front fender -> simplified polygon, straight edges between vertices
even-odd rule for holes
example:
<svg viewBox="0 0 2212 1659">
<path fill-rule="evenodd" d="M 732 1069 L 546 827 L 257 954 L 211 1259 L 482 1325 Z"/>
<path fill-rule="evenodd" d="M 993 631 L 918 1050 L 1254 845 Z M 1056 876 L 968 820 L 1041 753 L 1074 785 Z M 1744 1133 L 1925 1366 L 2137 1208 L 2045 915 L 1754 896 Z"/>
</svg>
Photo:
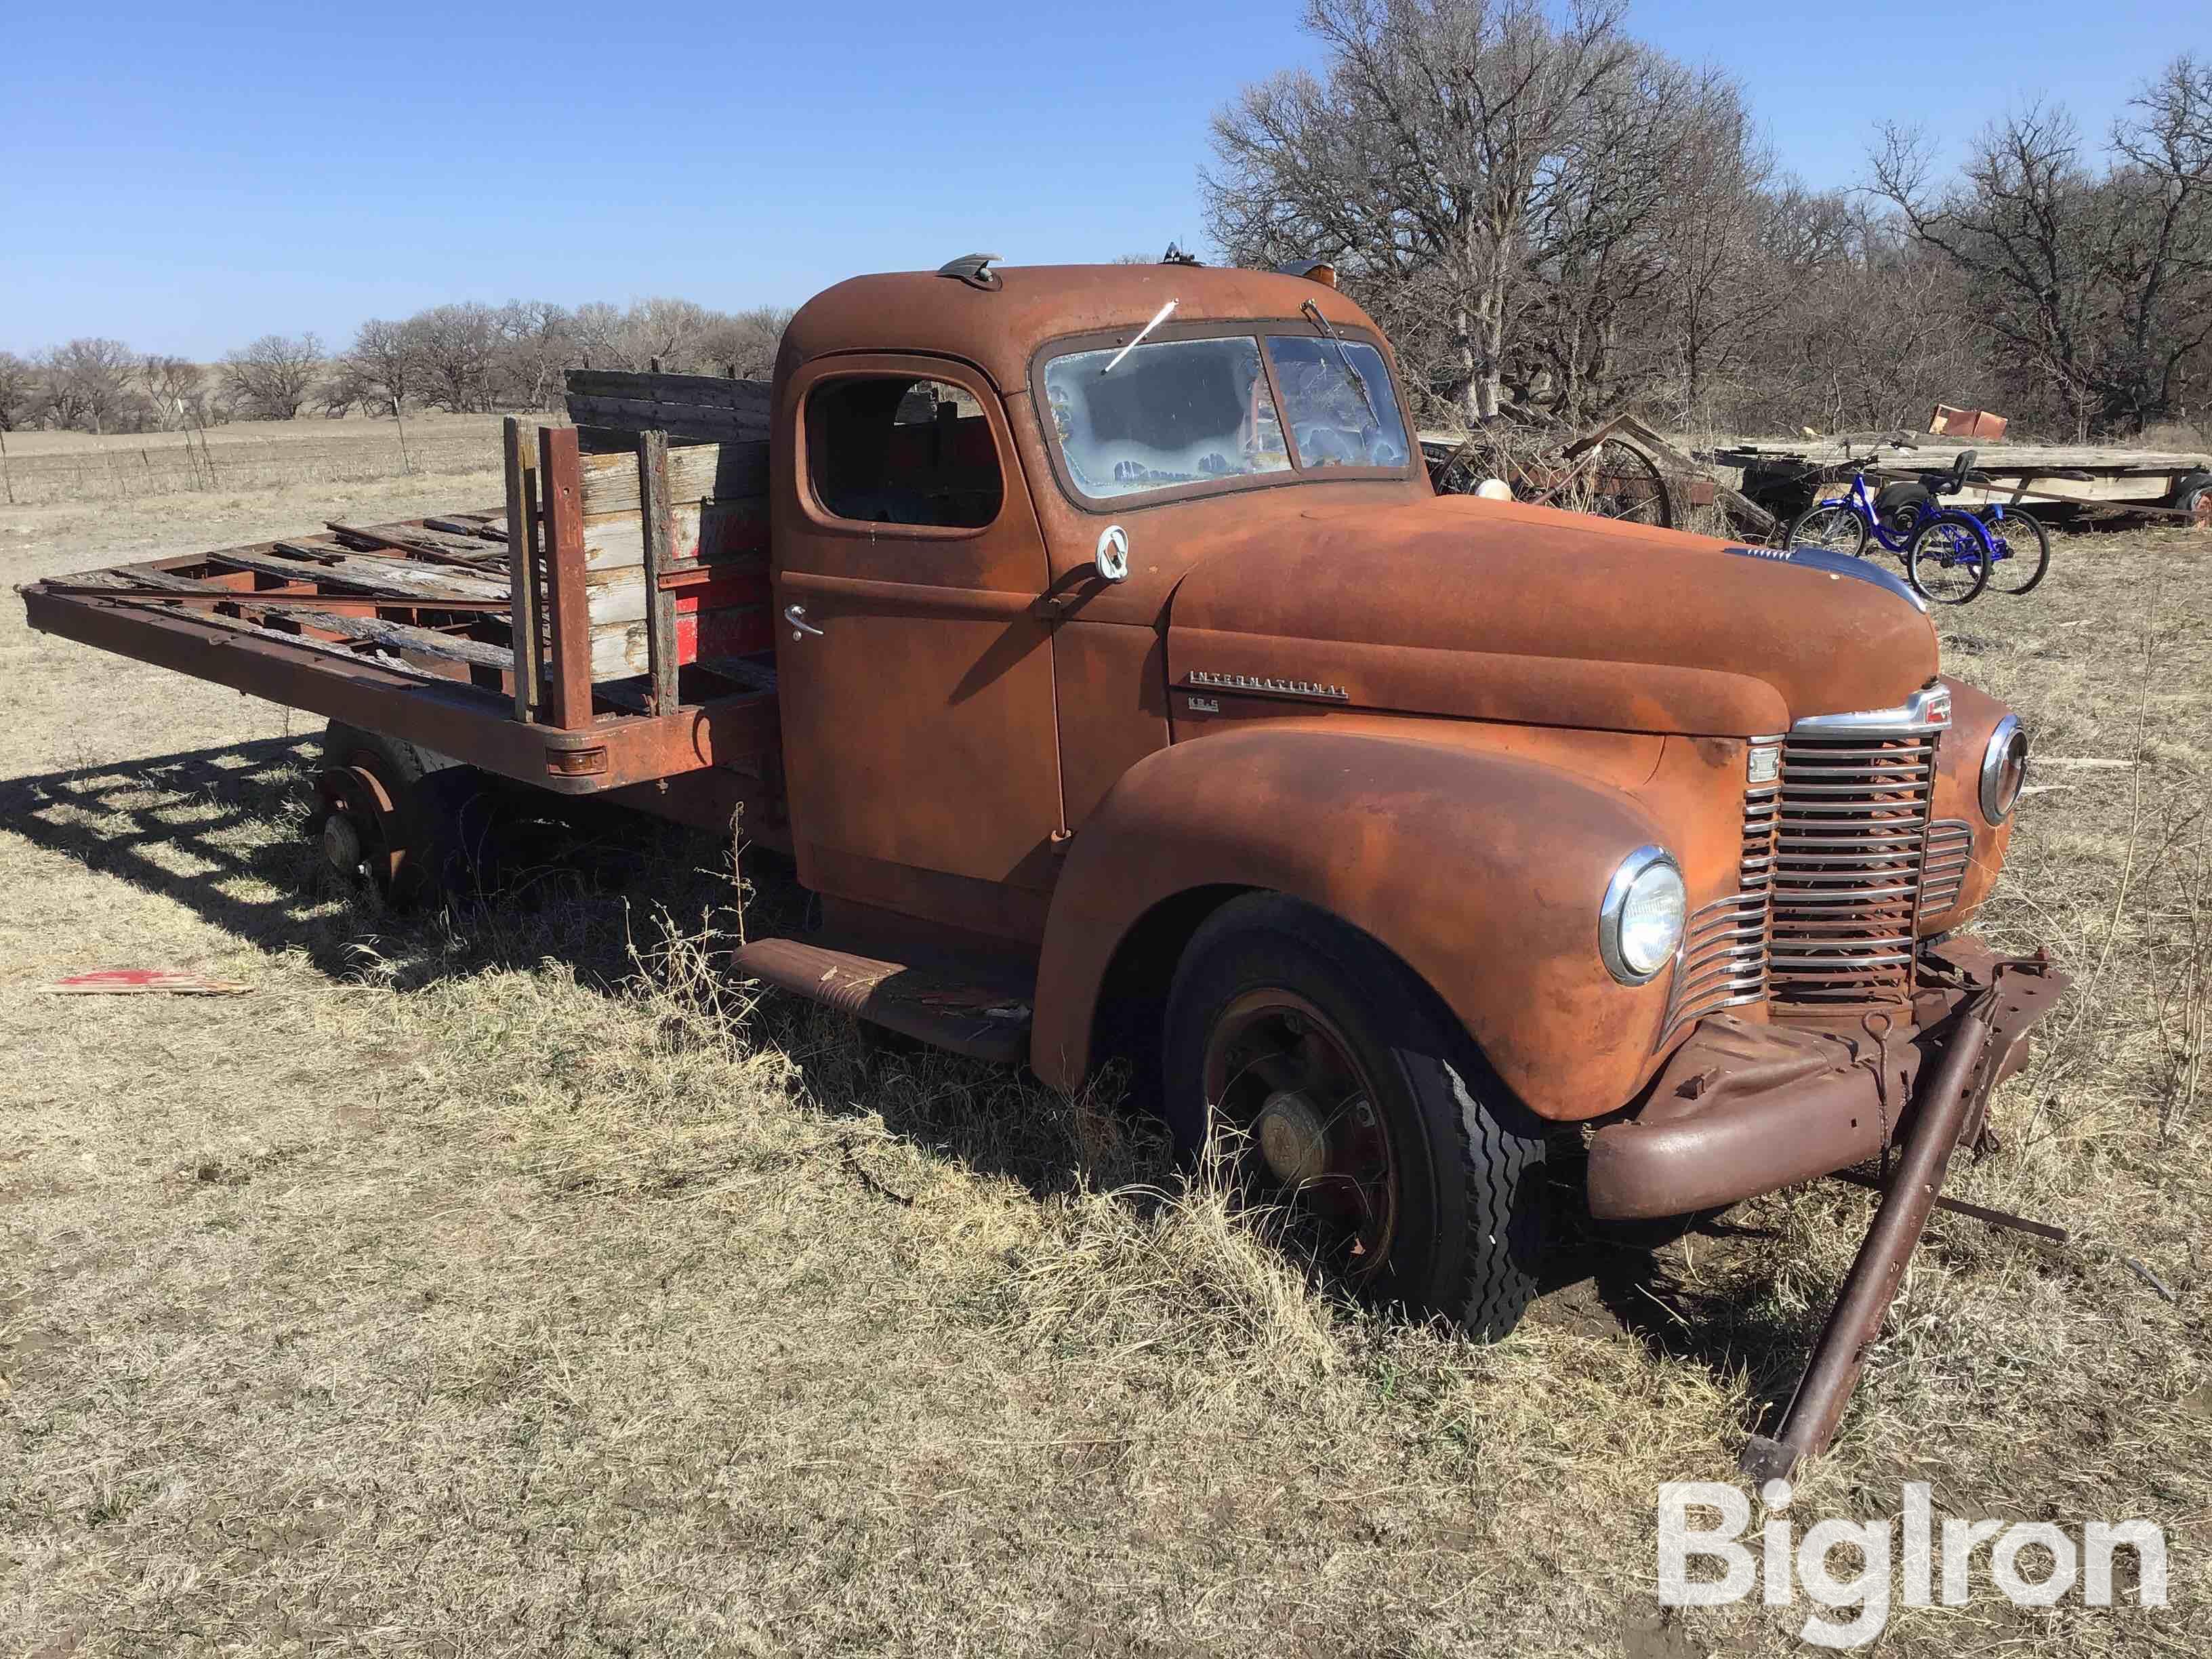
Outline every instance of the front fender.
<svg viewBox="0 0 2212 1659">
<path fill-rule="evenodd" d="M 1948 902 L 1931 902 L 1919 917 L 1918 932 L 1923 935 L 1951 932 L 1967 923 L 1992 891 L 2006 856 L 2012 831 L 2012 817 L 1998 827 L 1990 825 L 1980 805 L 1980 768 L 1991 734 L 2009 708 L 1996 698 L 1948 675 L 1942 678 L 1954 700 L 1952 725 L 1939 745 L 1930 810 L 1937 834 L 1929 853 L 1929 882 L 1931 893 L 1954 895 Z"/>
<path fill-rule="evenodd" d="M 1088 1072 L 1094 1012 L 1116 947 L 1146 914 L 1178 895 L 1208 887 L 1267 889 L 1295 896 L 1367 932 L 1419 974 L 1462 1022 L 1503 1080 L 1534 1111 L 1550 1119 L 1586 1119 L 1623 1105 L 1652 1071 L 1670 975 L 1632 988 L 1612 980 L 1598 956 L 1598 909 L 1607 882 L 1623 857 L 1643 843 L 1667 842 L 1649 811 L 1622 791 L 1540 762 L 1310 722 L 1275 721 L 1177 743 L 1137 763 L 1116 784 L 1078 836 L 1054 894 L 1042 947 L 1032 1042 L 1032 1067 L 1050 1084 L 1073 1090 Z"/>
</svg>

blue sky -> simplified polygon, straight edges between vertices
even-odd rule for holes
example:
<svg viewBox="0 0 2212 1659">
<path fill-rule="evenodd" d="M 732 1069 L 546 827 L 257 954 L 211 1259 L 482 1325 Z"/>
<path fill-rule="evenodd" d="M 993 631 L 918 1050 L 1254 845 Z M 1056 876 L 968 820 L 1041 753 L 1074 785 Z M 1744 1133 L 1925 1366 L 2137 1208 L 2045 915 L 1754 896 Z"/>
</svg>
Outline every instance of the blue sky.
<svg viewBox="0 0 2212 1659">
<path fill-rule="evenodd" d="M 158 3 L 15 6 L 0 50 L 0 348 L 25 351 L 79 334 L 113 334 L 142 349 L 210 357 L 263 331 L 313 330 L 339 343 L 366 315 L 398 315 L 448 298 L 586 300 L 676 294 L 720 307 L 792 302 L 854 270 L 921 267 L 978 248 L 1020 262 L 1103 258 L 1204 240 L 1195 181 L 1210 114 L 1244 82 L 1314 57 L 1290 0 L 1095 0 L 1081 6 L 977 0 L 836 0 L 836 4 L 440 5 L 392 0 L 337 6 Z M 2053 94 L 2099 128 L 2140 78 L 2184 46 L 2212 51 L 2203 3 L 1951 5 L 1882 0 L 1840 8 L 1646 3 L 1630 12 L 1633 30 L 1681 58 L 1735 70 L 1785 164 L 1817 185 L 1853 181 L 1879 119 L 1927 120 L 1962 136 L 2023 95 Z"/>
</svg>

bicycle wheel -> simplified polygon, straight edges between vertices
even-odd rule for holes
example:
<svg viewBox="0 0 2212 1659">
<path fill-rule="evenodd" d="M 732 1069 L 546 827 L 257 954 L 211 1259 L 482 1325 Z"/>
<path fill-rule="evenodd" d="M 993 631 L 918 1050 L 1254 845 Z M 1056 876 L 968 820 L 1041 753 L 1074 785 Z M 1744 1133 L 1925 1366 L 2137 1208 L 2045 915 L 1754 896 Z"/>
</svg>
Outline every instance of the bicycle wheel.
<svg viewBox="0 0 2212 1659">
<path fill-rule="evenodd" d="M 1790 547 L 1816 547 L 1854 556 L 1863 556 L 1869 538 L 1865 524 L 1850 507 L 1839 504 L 1816 504 L 1800 514 L 1790 525 L 1784 544 Z"/>
<path fill-rule="evenodd" d="M 1996 592 L 2021 596 L 2033 590 L 2046 574 L 2050 559 L 2049 535 L 2039 520 L 2025 510 L 2008 507 L 2002 519 L 1991 526 L 1992 534 L 2002 538 L 2007 550 L 2005 555 L 1996 561 L 1989 584 Z"/>
<path fill-rule="evenodd" d="M 1906 555 L 1906 575 L 1912 587 L 1932 604 L 1961 605 L 1978 597 L 1989 580 L 1991 561 L 1985 556 L 1976 526 L 1960 519 L 1946 516 L 1929 520 L 1914 535 Z"/>
</svg>

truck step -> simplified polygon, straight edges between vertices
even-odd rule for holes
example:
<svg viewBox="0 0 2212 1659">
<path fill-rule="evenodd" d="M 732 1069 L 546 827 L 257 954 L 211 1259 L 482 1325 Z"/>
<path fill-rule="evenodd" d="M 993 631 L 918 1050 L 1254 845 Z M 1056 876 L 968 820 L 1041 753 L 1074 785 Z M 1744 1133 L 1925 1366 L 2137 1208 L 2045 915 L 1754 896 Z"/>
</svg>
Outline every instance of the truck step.
<svg viewBox="0 0 2212 1659">
<path fill-rule="evenodd" d="M 1031 1004 L 1004 988 L 963 980 L 955 975 L 786 938 L 769 938 L 751 941 L 737 951 L 736 964 L 745 975 L 933 1046 L 994 1063 L 1020 1064 L 1029 1054 Z"/>
</svg>

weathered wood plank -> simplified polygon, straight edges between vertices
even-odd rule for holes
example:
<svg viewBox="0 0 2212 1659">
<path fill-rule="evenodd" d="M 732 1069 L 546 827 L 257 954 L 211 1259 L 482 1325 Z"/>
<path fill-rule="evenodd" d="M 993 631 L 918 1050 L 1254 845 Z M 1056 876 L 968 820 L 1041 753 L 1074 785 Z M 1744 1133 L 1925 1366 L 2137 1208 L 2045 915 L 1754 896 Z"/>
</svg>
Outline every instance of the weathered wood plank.
<svg viewBox="0 0 2212 1659">
<path fill-rule="evenodd" d="M 586 579 L 589 612 L 592 623 L 641 622 L 647 618 L 647 587 L 641 565 L 619 573 L 588 573 Z M 714 579 L 702 588 L 680 587 L 675 590 L 678 599 L 710 609 L 726 605 L 766 603 L 770 591 L 765 570 L 715 567 Z"/>
<path fill-rule="evenodd" d="M 1739 442 L 1712 451 L 1714 460 L 1738 465 L 1749 461 L 1796 461 L 1809 465 L 1837 465 L 1861 460 L 1871 465 L 1904 465 L 1918 471 L 1948 468 L 1956 454 L 1966 449 L 1976 450 L 1978 468 L 1987 471 L 2047 471 L 2075 467 L 2111 471 L 2168 472 L 2212 467 L 2212 457 L 2204 453 L 2139 451 L 2111 447 L 1978 443 L 1925 436 L 1911 451 L 1853 444 L 1822 440 Z"/>
<path fill-rule="evenodd" d="M 459 535 L 482 543 L 489 542 L 496 549 L 506 542 L 505 532 L 497 514 L 453 514 L 426 518 L 422 522 L 427 528 Z"/>
<path fill-rule="evenodd" d="M 675 596 L 660 590 L 660 579 L 672 557 L 672 527 L 671 520 L 666 434 L 656 429 L 640 434 L 635 452 L 639 478 L 648 669 L 652 687 L 652 711 L 658 715 L 673 713 L 678 705 Z"/>
<path fill-rule="evenodd" d="M 374 596 L 396 602 L 434 607 L 441 599 L 483 600 L 505 599 L 507 585 L 472 576 L 456 568 L 374 559 L 373 556 L 347 553 L 335 546 L 277 543 L 267 553 L 245 549 L 214 550 L 202 556 L 203 561 Z"/>
<path fill-rule="evenodd" d="M 644 429 L 659 429 L 675 437 L 704 442 L 766 440 L 769 430 L 768 421 L 731 412 L 629 400 L 571 398 L 571 416 L 587 433 L 613 433 L 628 435 Z M 587 447 L 600 453 L 614 453 L 605 442 L 594 441 Z"/>
<path fill-rule="evenodd" d="M 743 441 L 672 447 L 669 455 L 670 500 L 678 505 L 711 500 L 720 503 L 765 496 L 769 483 L 769 448 L 765 441 Z M 637 512 L 640 505 L 633 442 L 625 453 L 594 455 L 582 458 L 583 506 L 586 518 Z"/>
<path fill-rule="evenodd" d="M 749 654 L 773 648 L 772 615 L 767 605 L 736 605 L 696 611 L 684 609 L 680 601 L 674 628 L 678 662 L 689 662 L 708 657 Z M 647 623 L 641 618 L 594 623 L 590 635 L 593 678 L 650 673 L 650 646 Z"/>
<path fill-rule="evenodd" d="M 505 671 L 512 670 L 513 654 L 503 647 L 441 631 L 374 617 L 339 615 L 288 604 L 263 610 L 264 620 L 231 619 L 195 610 L 196 621 L 246 621 L 255 631 L 293 643 L 324 644 L 327 641 L 306 641 L 289 629 L 269 626 L 265 619 L 273 616 L 298 625 L 375 645 L 384 649 Z M 120 602 L 131 603 L 127 590 L 137 585 L 205 597 L 249 610 L 258 609 L 254 593 L 143 569 L 92 572 L 76 580 L 80 585 L 118 588 Z M 161 600 L 137 602 L 155 611 L 170 609 Z"/>
<path fill-rule="evenodd" d="M 671 511 L 672 564 L 715 563 L 764 557 L 769 549 L 769 517 L 765 503 L 756 499 L 732 502 L 672 503 Z M 586 568 L 595 571 L 641 566 L 642 545 L 639 519 L 635 514 L 605 515 L 586 521 L 585 531 Z"/>
<path fill-rule="evenodd" d="M 537 458 L 534 441 L 518 417 L 507 416 L 502 429 L 512 635 L 514 641 L 514 688 L 515 720 L 526 723 L 532 720 L 540 703 L 539 617 L 533 526 Z"/>
<path fill-rule="evenodd" d="M 665 373 L 639 373 L 578 368 L 567 370 L 563 386 L 568 395 L 639 400 L 757 413 L 764 420 L 770 406 L 772 381 Z"/>
<path fill-rule="evenodd" d="M 592 719 L 591 684 L 593 674 L 591 624 L 585 580 L 578 440 L 574 428 L 540 428 L 539 439 L 542 540 L 550 632 L 550 707 L 553 724 L 565 730 L 587 727 Z"/>
<path fill-rule="evenodd" d="M 499 547 L 479 538 L 405 523 L 371 526 L 355 526 L 327 520 L 325 526 L 339 541 L 359 550 L 388 550 L 441 563 L 481 571 L 503 565 L 503 554 Z"/>
</svg>

